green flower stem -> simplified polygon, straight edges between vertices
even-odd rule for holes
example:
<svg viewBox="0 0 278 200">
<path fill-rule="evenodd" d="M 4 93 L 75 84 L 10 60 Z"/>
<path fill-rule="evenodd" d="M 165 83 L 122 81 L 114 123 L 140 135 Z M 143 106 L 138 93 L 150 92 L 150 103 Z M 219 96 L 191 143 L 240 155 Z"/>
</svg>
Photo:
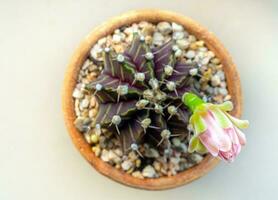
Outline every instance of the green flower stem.
<svg viewBox="0 0 278 200">
<path fill-rule="evenodd" d="M 182 100 L 185 105 L 193 112 L 194 112 L 196 108 L 200 105 L 204 103 L 204 101 L 196 95 L 192 93 L 184 93 L 182 97 Z"/>
</svg>

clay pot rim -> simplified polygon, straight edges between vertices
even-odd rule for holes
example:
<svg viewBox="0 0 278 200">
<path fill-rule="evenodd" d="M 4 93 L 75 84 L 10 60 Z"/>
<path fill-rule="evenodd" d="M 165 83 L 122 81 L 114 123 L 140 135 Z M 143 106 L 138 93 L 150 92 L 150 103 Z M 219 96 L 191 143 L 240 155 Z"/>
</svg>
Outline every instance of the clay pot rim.
<svg viewBox="0 0 278 200">
<path fill-rule="evenodd" d="M 206 45 L 219 57 L 222 63 L 226 78 L 229 94 L 231 94 L 234 105 L 234 109 L 232 113 L 235 117 L 240 117 L 242 110 L 242 99 L 239 75 L 237 71 L 236 67 L 227 51 L 218 39 L 213 34 L 191 19 L 182 15 L 168 11 L 153 9 L 148 9 L 146 10 L 142 10 L 130 11 L 119 16 L 113 18 L 92 30 L 83 40 L 72 56 L 66 71 L 62 92 L 62 108 L 67 129 L 70 136 L 76 147 L 86 160 L 98 171 L 102 174 L 122 184 L 137 188 L 151 190 L 160 190 L 174 188 L 188 183 L 203 176 L 216 166 L 219 161 L 217 158 L 213 158 L 211 155 L 207 155 L 202 162 L 197 165 L 174 176 L 149 179 L 138 179 L 104 162 L 93 154 L 90 146 L 85 140 L 83 136 L 75 127 L 73 123 L 75 119 L 74 104 L 72 93 L 76 83 L 78 73 L 83 63 L 88 55 L 91 48 L 97 41 L 99 39 L 111 33 L 116 29 L 124 25 L 142 21 L 157 22 L 164 21 L 175 22 L 184 26 L 188 32 L 205 41 Z"/>
</svg>

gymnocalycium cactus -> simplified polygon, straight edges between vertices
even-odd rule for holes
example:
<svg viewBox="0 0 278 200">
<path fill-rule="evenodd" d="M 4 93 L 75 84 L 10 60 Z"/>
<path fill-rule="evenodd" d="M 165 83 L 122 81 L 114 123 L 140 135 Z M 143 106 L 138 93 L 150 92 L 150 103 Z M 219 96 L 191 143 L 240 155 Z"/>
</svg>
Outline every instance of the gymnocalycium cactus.
<svg viewBox="0 0 278 200">
<path fill-rule="evenodd" d="M 99 105 L 99 111 L 96 117 L 94 124 L 97 129 L 101 127 L 107 128 L 115 132 L 121 142 L 124 152 L 131 150 L 137 151 L 140 155 L 138 144 L 144 140 L 152 141 L 156 145 L 165 149 L 170 147 L 169 138 L 187 133 L 187 129 L 189 112 L 183 104 L 181 99 L 183 94 L 193 89 L 191 78 L 189 71 L 193 66 L 185 64 L 177 60 L 175 56 L 176 49 L 173 41 L 170 41 L 159 47 L 151 48 L 144 42 L 144 37 L 134 34 L 134 38 L 129 48 L 122 54 L 117 54 L 109 48 L 105 48 L 103 52 L 104 68 L 102 72 L 95 81 L 87 85 L 87 88 L 93 90 L 98 101 Z"/>
</svg>

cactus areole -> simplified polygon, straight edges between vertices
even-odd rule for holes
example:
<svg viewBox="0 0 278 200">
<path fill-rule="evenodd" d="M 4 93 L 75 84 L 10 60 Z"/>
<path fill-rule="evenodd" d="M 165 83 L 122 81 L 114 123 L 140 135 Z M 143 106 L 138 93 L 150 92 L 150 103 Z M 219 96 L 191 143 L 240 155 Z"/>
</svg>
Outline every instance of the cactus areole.
<svg viewBox="0 0 278 200">
<path fill-rule="evenodd" d="M 95 95 L 99 104 L 99 111 L 94 122 L 95 129 L 106 128 L 111 130 L 119 139 L 125 153 L 131 150 L 138 151 L 138 145 L 143 142 L 149 142 L 164 149 L 169 148 L 170 143 L 169 139 L 175 135 L 188 134 L 187 128 L 189 115 L 189 111 L 182 103 L 182 95 L 186 92 L 194 91 L 189 70 L 194 67 L 175 59 L 174 42 L 170 40 L 160 47 L 152 48 L 146 44 L 144 39 L 135 33 L 131 44 L 123 54 L 117 54 L 111 49 L 106 48 L 103 52 L 104 68 L 102 72 L 97 79 L 87 85 L 87 89 L 91 90 Z"/>
</svg>

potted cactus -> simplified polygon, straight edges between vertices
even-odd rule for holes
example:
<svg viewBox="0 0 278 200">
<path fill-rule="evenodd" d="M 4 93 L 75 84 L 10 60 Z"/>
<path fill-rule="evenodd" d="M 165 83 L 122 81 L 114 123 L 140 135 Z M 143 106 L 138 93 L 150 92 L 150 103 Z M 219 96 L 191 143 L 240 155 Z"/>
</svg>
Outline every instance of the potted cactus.
<svg viewBox="0 0 278 200">
<path fill-rule="evenodd" d="M 73 141 L 85 158 L 101 173 L 117 181 L 130 186 L 147 189 L 163 189 L 175 187 L 189 182 L 203 175 L 215 166 L 219 158 L 231 162 L 239 153 L 246 140 L 244 134 L 238 129 L 248 127 L 248 122 L 237 119 L 241 113 L 241 96 L 240 85 L 234 81 L 239 81 L 237 72 L 227 52 L 215 37 L 199 25 L 189 19 L 174 13 L 155 10 L 145 10 L 143 11 L 133 11 L 115 18 L 93 31 L 84 41 L 74 55 L 69 66 L 64 85 L 63 106 L 66 123 Z M 204 90 L 205 84 L 214 89 L 224 90 L 228 88 L 226 94 L 219 100 L 219 95 L 214 94 L 208 99 L 208 89 Z M 210 77 L 212 73 L 216 74 L 222 70 L 222 65 L 227 78 L 218 84 L 217 76 Z M 201 39 L 188 44 L 182 39 L 189 36 Z M 128 28 L 133 28 L 126 39 L 127 43 L 121 42 L 125 32 Z M 140 22 L 146 25 L 141 29 L 134 28 Z M 108 35 L 117 31 L 110 40 Z M 152 26 L 158 32 L 151 33 Z M 163 40 L 159 41 L 159 34 L 163 36 Z M 186 36 L 185 28 L 191 35 Z M 209 56 L 199 58 L 203 54 Z M 96 50 L 99 44 L 101 50 Z M 73 95 L 75 102 L 71 101 Z"/>
</svg>

